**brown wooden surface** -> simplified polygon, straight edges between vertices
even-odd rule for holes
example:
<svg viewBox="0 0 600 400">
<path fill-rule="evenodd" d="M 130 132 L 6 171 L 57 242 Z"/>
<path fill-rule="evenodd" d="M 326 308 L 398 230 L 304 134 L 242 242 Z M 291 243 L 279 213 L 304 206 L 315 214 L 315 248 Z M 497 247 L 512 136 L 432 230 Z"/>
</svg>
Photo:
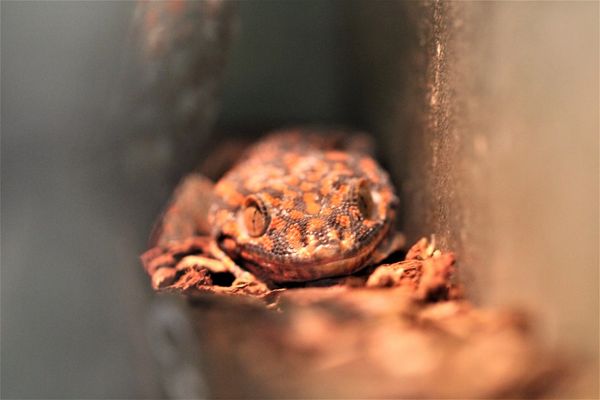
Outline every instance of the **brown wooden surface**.
<svg viewBox="0 0 600 400">
<path fill-rule="evenodd" d="M 402 260 L 392 259 L 351 276 L 286 286 L 240 284 L 211 253 L 211 238 L 203 235 L 196 224 L 204 203 L 198 199 L 206 188 L 203 180 L 193 175 L 183 181 L 163 217 L 152 248 L 143 255 L 142 260 L 156 290 L 182 296 L 188 300 L 187 313 L 193 334 L 187 345 L 179 344 L 179 353 L 199 347 L 202 361 L 198 361 L 198 378 L 206 381 L 208 396 L 231 398 L 330 398 L 334 397 L 353 398 L 419 398 L 544 397 L 558 392 L 571 372 L 568 362 L 542 347 L 530 327 L 530 319 L 520 311 L 478 309 L 461 297 L 462 289 L 454 282 L 455 256 L 450 252 L 442 252 L 426 239 L 421 239 L 408 250 Z"/>
</svg>

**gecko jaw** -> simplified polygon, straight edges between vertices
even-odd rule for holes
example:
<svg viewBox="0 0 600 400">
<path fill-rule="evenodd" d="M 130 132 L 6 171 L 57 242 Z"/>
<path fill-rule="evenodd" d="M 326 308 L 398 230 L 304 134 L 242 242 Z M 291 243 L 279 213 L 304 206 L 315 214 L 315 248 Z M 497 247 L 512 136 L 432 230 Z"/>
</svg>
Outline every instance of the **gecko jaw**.
<svg viewBox="0 0 600 400">
<path fill-rule="evenodd" d="M 381 241 L 385 236 L 389 229 L 389 225 L 385 225 L 374 239 L 354 252 L 350 256 L 340 257 L 341 248 L 337 246 L 323 246 L 324 251 L 319 252 L 322 256 L 318 258 L 306 259 L 297 260 L 299 258 L 293 256 L 271 257 L 265 257 L 265 254 L 253 252 L 247 249 L 242 249 L 240 254 L 242 258 L 251 261 L 252 264 L 261 270 L 269 270 L 268 274 L 271 280 L 275 282 L 284 282 L 307 281 L 353 273 L 367 266 L 367 262 Z"/>
</svg>

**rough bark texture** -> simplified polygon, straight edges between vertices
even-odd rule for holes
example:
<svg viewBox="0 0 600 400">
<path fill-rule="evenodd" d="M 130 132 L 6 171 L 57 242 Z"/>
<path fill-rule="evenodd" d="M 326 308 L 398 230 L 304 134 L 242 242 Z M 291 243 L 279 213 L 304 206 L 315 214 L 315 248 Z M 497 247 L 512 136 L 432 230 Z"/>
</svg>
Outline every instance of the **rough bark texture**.
<svg viewBox="0 0 600 400">
<path fill-rule="evenodd" d="M 402 191 L 404 230 L 409 240 L 434 232 L 442 248 L 450 248 L 459 255 L 459 274 L 469 298 L 481 305 L 496 306 L 514 303 L 535 313 L 544 341 L 552 346 L 569 348 L 581 357 L 586 377 L 573 396 L 598 397 L 599 330 L 598 169 L 599 94 L 598 89 L 599 47 L 598 3 L 431 2 L 419 3 L 397 2 L 359 2 L 357 48 L 368 53 L 361 65 L 361 80 L 368 83 L 364 103 L 375 132 L 380 132 L 387 159 Z"/>
<path fill-rule="evenodd" d="M 199 157 L 207 153 L 204 149 L 210 141 L 219 110 L 225 65 L 236 26 L 235 3 L 223 1 L 176 1 L 141 2 L 135 4 L 129 37 L 124 50 L 120 83 L 122 87 L 113 107 L 114 119 L 129 131 L 118 143 L 118 161 L 130 180 L 129 185 L 135 188 L 141 198 L 164 199 L 180 178 L 199 164 Z"/>
<path fill-rule="evenodd" d="M 186 341 L 191 349 L 198 340 L 204 362 L 202 367 L 209 396 L 232 398 L 347 397 L 356 398 L 405 397 L 415 398 L 450 397 L 537 397 L 555 393 L 569 375 L 566 361 L 541 347 L 529 326 L 529 318 L 519 312 L 482 310 L 461 299 L 461 290 L 453 281 L 455 257 L 452 253 L 442 253 L 426 239 L 420 240 L 407 251 L 403 261 L 390 261 L 350 276 L 286 286 L 269 286 L 244 283 L 240 284 L 218 259 L 213 257 L 210 237 L 203 236 L 197 219 L 205 213 L 204 203 L 198 200 L 207 189 L 207 181 L 193 175 L 183 181 L 163 217 L 155 238 L 156 245 L 141 257 L 155 290 L 183 295 L 189 300 L 190 332 Z M 181 387 L 181 393 L 194 393 L 191 387 Z M 192 381 L 181 385 L 198 386 Z"/>
<path fill-rule="evenodd" d="M 556 191 L 558 184 L 538 185 L 548 179 L 547 166 L 558 162 L 568 186 L 595 187 L 591 173 L 582 174 L 561 159 L 562 149 L 567 144 L 586 171 L 598 170 L 589 149 L 597 147 L 597 123 L 588 119 L 599 100 L 586 87 L 597 87 L 597 78 L 588 72 L 597 69 L 597 52 L 585 41 L 587 51 L 572 51 L 573 30 L 589 37 L 598 30 L 586 15 L 597 14 L 597 5 L 565 10 L 562 6 L 474 4 L 439 2 L 356 2 L 348 13 L 353 26 L 355 72 L 364 95 L 354 104 L 385 146 L 382 155 L 403 193 L 403 224 L 410 240 L 435 232 L 444 255 L 449 249 L 458 253 L 458 278 L 464 285 L 469 298 L 481 304 L 525 304 L 535 311 L 536 319 L 517 311 L 496 311 L 478 308 L 451 295 L 438 297 L 419 294 L 420 280 L 427 276 L 449 288 L 449 275 L 421 266 L 416 285 L 397 264 L 349 281 L 326 282 L 312 287 L 277 288 L 258 293 L 234 286 L 211 268 L 210 258 L 185 260 L 186 256 L 205 256 L 206 239 L 191 239 L 181 247 L 156 247 L 143 257 L 156 289 L 173 291 L 190 297 L 187 313 L 191 322 L 187 343 L 190 349 L 199 343 L 207 394 L 218 397 L 542 397 L 554 396 L 584 397 L 597 396 L 597 269 L 597 231 L 589 221 L 597 221 L 597 211 L 590 211 L 597 195 L 586 190 Z M 565 343 L 592 356 L 578 366 L 549 349 Z M 559 80 L 585 64 L 585 78 L 572 80 L 584 101 Z M 583 252 L 576 238 L 578 225 L 564 219 L 574 214 L 587 234 Z M 573 126 L 582 133 L 569 143 L 560 137 Z M 562 52 L 570 55 L 577 65 L 563 61 Z M 551 222 L 557 209 L 567 216 Z M 570 114 L 552 119 L 565 106 Z M 371 280 L 388 287 L 364 287 Z M 555 29 L 557 21 L 566 21 L 566 29 Z M 552 229 L 554 236 L 545 238 L 544 228 Z M 540 324 L 544 328 L 539 336 L 532 327 Z M 565 288 L 561 281 L 586 293 Z M 562 222 L 567 230 L 556 229 Z"/>
<path fill-rule="evenodd" d="M 525 318 L 518 313 L 479 310 L 464 302 L 448 301 L 432 304 L 416 302 L 399 289 L 351 289 L 340 287 L 289 290 L 282 295 L 277 310 L 267 310 L 260 304 L 231 299 L 210 297 L 196 302 L 190 310 L 195 332 L 200 338 L 207 362 L 204 368 L 212 396 L 242 398 L 270 397 L 279 398 L 419 398 L 546 397 L 563 384 L 566 374 L 556 357 L 541 350 L 528 328 Z"/>
</svg>

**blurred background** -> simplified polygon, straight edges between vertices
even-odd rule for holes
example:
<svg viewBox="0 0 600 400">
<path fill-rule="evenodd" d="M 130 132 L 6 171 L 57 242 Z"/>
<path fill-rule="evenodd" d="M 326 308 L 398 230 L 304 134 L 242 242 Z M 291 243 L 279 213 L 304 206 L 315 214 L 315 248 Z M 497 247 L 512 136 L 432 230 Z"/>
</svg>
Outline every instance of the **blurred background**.
<svg viewBox="0 0 600 400">
<path fill-rule="evenodd" d="M 210 2 L 1 2 L 1 394 L 3 398 L 130 398 L 207 396 L 201 377 L 189 378 L 193 392 L 178 392 L 171 381 L 197 375 L 191 366 L 168 373 L 169 356 L 153 350 L 155 320 L 184 325 L 168 302 L 153 293 L 138 260 L 154 222 L 179 177 L 206 158 L 220 142 L 250 138 L 267 129 L 298 123 L 333 123 L 369 130 L 378 142 L 382 163 L 388 167 L 402 198 L 401 226 L 411 240 L 434 232 L 443 247 L 457 251 L 461 278 L 471 299 L 482 306 L 511 306 L 529 309 L 547 346 L 569 350 L 584 361 L 588 375 L 578 392 L 583 397 L 598 397 L 599 280 L 598 229 L 599 36 L 597 3 L 471 3 L 331 1 Z"/>
</svg>

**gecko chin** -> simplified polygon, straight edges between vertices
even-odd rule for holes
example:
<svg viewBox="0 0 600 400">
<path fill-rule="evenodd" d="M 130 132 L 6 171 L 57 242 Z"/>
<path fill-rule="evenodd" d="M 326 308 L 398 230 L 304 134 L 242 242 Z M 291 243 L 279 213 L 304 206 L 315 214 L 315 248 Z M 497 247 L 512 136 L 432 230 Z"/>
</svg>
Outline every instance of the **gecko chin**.
<svg viewBox="0 0 600 400">
<path fill-rule="evenodd" d="M 320 246 L 310 252 L 311 256 L 293 255 L 278 255 L 257 250 L 250 246 L 241 246 L 241 258 L 249 262 L 246 266 L 254 273 L 277 283 L 309 281 L 355 273 L 368 265 L 372 255 L 387 233 L 387 229 L 383 229 L 368 242 L 346 254 L 338 245 Z"/>
<path fill-rule="evenodd" d="M 287 260 L 279 262 L 262 260 L 260 264 L 247 254 L 243 256 L 252 262 L 246 266 L 259 276 L 264 276 L 274 282 L 280 283 L 289 282 L 309 281 L 353 273 L 365 267 L 369 257 L 368 253 L 341 259 L 336 259 L 315 261 L 293 260 Z"/>
</svg>

